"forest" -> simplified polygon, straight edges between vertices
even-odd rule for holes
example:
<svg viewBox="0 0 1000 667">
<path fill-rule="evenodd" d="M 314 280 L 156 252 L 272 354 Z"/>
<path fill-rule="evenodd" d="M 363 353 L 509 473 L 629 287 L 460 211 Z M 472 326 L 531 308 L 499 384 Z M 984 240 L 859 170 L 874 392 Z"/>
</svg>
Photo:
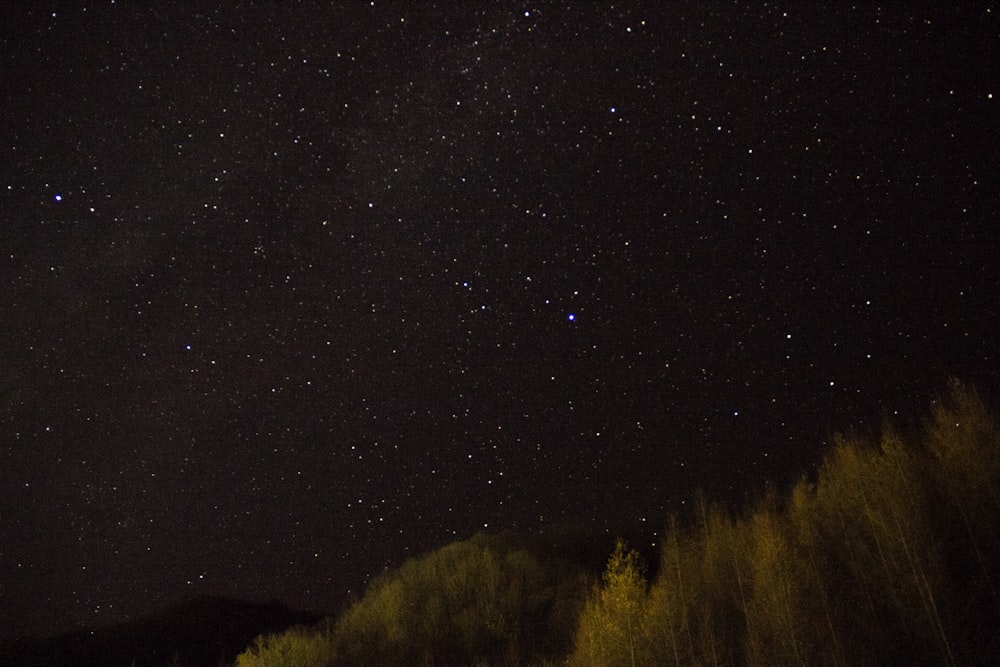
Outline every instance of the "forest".
<svg viewBox="0 0 1000 667">
<path fill-rule="evenodd" d="M 765 489 L 742 509 L 699 500 L 689 516 L 663 517 L 666 529 L 652 563 L 620 539 L 603 554 L 600 567 L 592 568 L 568 540 L 558 544 L 507 534 L 481 534 L 411 560 L 371 582 L 363 596 L 337 617 L 256 638 L 235 660 L 238 667 L 373 665 L 897 665 L 1000 664 L 1000 426 L 990 407 L 974 389 L 953 381 L 918 426 L 884 424 L 875 435 L 838 436 L 815 471 L 785 489 Z"/>
</svg>

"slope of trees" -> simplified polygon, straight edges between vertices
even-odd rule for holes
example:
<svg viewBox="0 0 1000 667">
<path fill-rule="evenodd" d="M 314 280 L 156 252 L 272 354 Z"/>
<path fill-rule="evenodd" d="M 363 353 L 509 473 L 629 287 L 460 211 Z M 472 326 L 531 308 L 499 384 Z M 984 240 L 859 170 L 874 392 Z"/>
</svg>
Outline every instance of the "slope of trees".
<svg viewBox="0 0 1000 667">
<path fill-rule="evenodd" d="M 839 438 L 812 479 L 803 477 L 785 495 L 772 491 L 739 515 L 702 501 L 687 525 L 670 518 L 654 578 L 647 577 L 642 558 L 619 540 L 601 577 L 586 577 L 579 568 L 560 567 L 509 537 L 480 535 L 412 561 L 373 582 L 363 598 L 340 617 L 312 628 L 261 637 L 239 658 L 238 665 L 392 665 L 568 663 L 572 665 L 773 665 L 998 664 L 1000 653 L 1000 426 L 976 392 L 955 382 L 933 408 L 922 426 L 911 433 L 886 425 L 877 438 Z"/>
<path fill-rule="evenodd" d="M 772 494 L 738 518 L 702 503 L 697 527 L 682 530 L 674 520 L 662 548 L 659 576 L 647 583 L 636 560 L 619 547 L 611 557 L 603 583 L 592 592 L 582 614 L 570 663 L 575 665 L 762 664 L 800 665 L 953 664 L 995 664 L 1000 658 L 1000 603 L 996 588 L 1000 562 L 1000 429 L 977 393 L 955 382 L 917 434 L 904 435 L 887 425 L 877 440 L 841 439 L 825 459 L 815 480 L 801 479 L 784 498 Z"/>
</svg>

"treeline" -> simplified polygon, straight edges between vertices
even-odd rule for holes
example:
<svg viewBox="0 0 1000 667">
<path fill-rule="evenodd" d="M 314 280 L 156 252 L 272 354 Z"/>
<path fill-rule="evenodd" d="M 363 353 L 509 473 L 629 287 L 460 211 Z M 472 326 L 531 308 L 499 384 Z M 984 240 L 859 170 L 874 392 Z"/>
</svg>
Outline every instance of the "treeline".
<svg viewBox="0 0 1000 667">
<path fill-rule="evenodd" d="M 654 577 L 648 577 L 641 557 L 619 541 L 601 577 L 588 577 L 582 568 L 562 563 L 510 538 L 484 535 L 443 548 L 373 582 L 363 598 L 341 616 L 315 626 L 260 638 L 238 658 L 239 667 L 266 665 L 562 664 L 581 665 L 772 665 L 999 664 L 1000 653 L 1000 426 L 978 394 L 956 382 L 932 407 L 922 426 L 907 432 L 887 424 L 877 437 L 839 438 L 812 478 L 803 477 L 787 494 L 771 492 L 739 514 L 700 501 L 692 517 L 670 519 Z"/>
<path fill-rule="evenodd" d="M 785 498 L 771 494 L 739 518 L 702 503 L 692 526 L 680 527 L 673 521 L 662 550 L 658 577 L 648 586 L 636 557 L 619 545 L 609 563 L 601 584 L 593 590 L 579 622 L 571 665 L 761 664 L 787 665 L 996 664 L 998 659 L 998 567 L 1000 563 L 1000 430 L 976 392 L 957 384 L 935 405 L 923 428 L 908 436 L 887 425 L 877 439 L 841 439 L 828 454 L 813 481 L 802 478 Z"/>
</svg>

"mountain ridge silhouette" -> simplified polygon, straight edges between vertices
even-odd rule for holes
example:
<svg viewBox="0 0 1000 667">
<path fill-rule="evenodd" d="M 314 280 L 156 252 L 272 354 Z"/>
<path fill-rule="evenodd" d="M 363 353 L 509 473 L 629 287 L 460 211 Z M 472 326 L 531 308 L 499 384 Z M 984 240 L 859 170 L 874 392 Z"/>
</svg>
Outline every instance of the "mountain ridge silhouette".
<svg viewBox="0 0 1000 667">
<path fill-rule="evenodd" d="M 107 627 L 79 630 L 46 638 L 17 639 L 0 641 L 0 664 L 16 667 L 68 667 L 91 665 L 150 667 L 179 664 L 189 667 L 213 667 L 220 664 L 231 664 L 239 653 L 259 634 L 280 631 L 296 625 L 314 623 L 326 615 L 322 612 L 295 610 L 278 601 L 252 602 L 214 595 L 196 595 L 187 598 L 156 613 Z"/>
</svg>

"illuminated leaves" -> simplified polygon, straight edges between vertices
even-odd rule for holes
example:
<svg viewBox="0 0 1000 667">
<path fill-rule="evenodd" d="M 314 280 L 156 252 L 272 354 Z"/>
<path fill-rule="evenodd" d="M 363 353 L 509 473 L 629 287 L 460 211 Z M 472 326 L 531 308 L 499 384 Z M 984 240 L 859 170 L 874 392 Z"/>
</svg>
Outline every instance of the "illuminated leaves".
<svg viewBox="0 0 1000 667">
<path fill-rule="evenodd" d="M 633 665 L 644 663 L 645 652 L 641 646 L 644 634 L 642 617 L 646 603 L 647 586 L 637 552 L 627 549 L 619 539 L 611 556 L 603 577 L 603 585 L 595 588 L 582 614 L 577 633 L 577 647 L 570 664 Z"/>
<path fill-rule="evenodd" d="M 996 489 L 1000 487 L 1000 430 L 980 398 L 972 391 L 954 383 L 921 432 L 908 433 L 887 425 L 877 440 L 839 438 L 812 480 L 802 478 L 785 498 L 771 492 L 737 520 L 701 501 L 697 507 L 694 530 L 681 529 L 674 520 L 662 545 L 659 575 L 648 588 L 633 554 L 619 544 L 612 555 L 601 586 L 594 589 L 581 618 L 572 663 L 597 665 L 694 664 L 874 664 L 926 662 L 960 664 L 1000 653 L 996 640 L 985 646 L 977 637 L 992 637 L 1000 616 L 1000 505 Z"/>
</svg>

